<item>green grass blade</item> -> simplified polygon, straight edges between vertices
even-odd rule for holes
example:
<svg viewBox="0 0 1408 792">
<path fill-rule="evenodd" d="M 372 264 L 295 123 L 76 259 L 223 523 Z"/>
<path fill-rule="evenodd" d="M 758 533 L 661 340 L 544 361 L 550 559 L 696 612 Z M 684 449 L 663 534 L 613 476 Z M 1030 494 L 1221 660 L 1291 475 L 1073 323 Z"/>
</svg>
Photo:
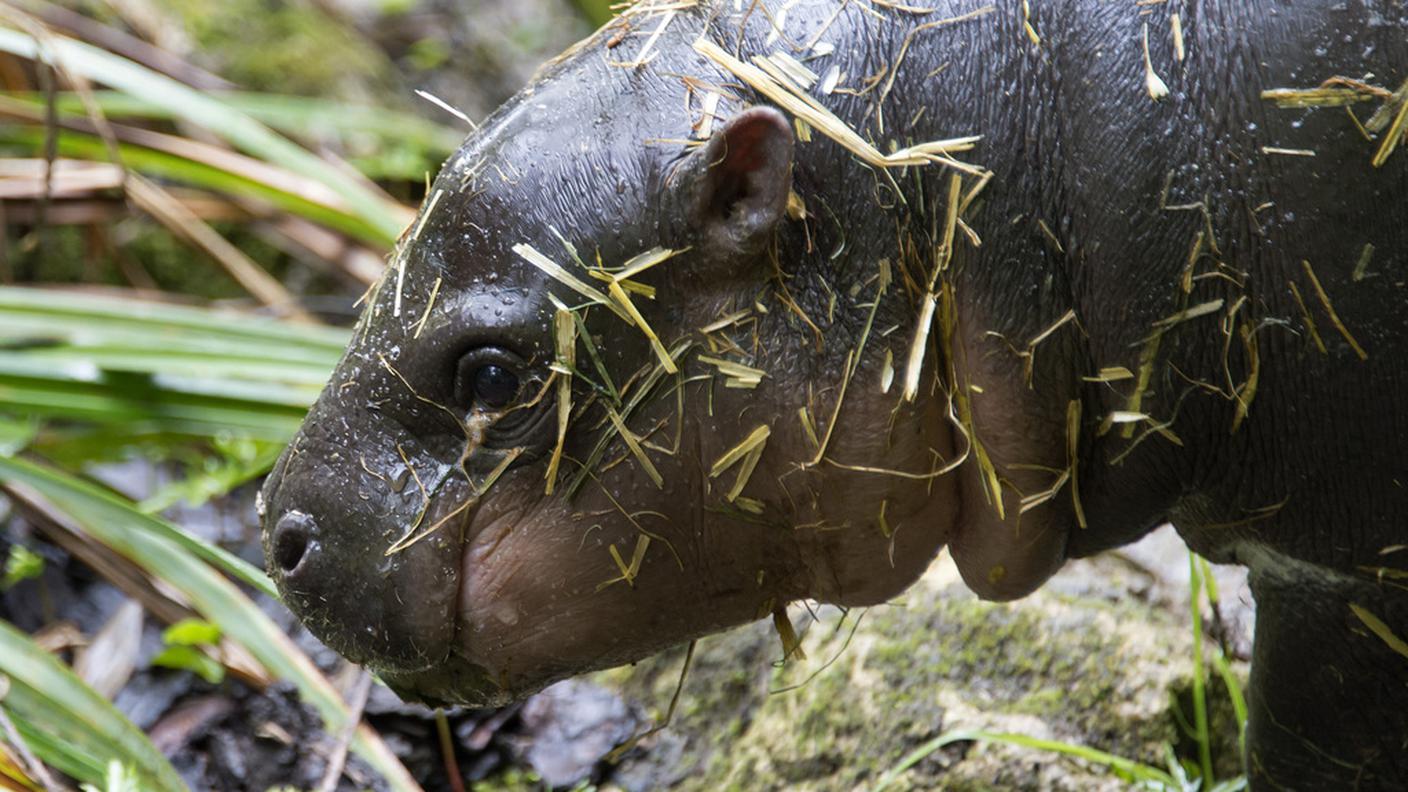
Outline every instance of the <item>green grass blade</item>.
<svg viewBox="0 0 1408 792">
<path fill-rule="evenodd" d="M 247 562 L 223 549 L 190 535 L 164 520 L 143 513 L 128 501 L 102 488 L 61 472 L 19 459 L 0 459 L 0 481 L 19 482 L 37 491 L 57 507 L 86 527 L 97 524 L 100 528 L 90 532 L 97 538 L 129 558 L 133 556 L 111 539 L 128 534 L 143 537 L 158 537 L 217 568 L 234 578 L 273 598 L 278 598 L 277 590 L 263 572 Z M 116 522 L 121 528 L 109 527 Z M 164 577 L 157 568 L 157 577 Z"/>
<path fill-rule="evenodd" d="M 232 432 L 279 443 L 290 438 L 341 354 L 347 331 L 287 323 L 238 314 L 135 300 L 32 289 L 0 288 L 0 411 L 23 416 L 128 426 L 135 430 L 211 436 Z"/>
<path fill-rule="evenodd" d="M 388 248 L 388 241 L 384 235 L 353 214 L 266 183 L 224 170 L 203 162 L 131 144 L 119 143 L 118 150 L 126 167 L 141 174 L 183 183 L 236 197 L 266 201 L 275 208 L 342 232 L 378 249 Z M 67 129 L 58 140 L 58 156 L 74 159 L 107 162 L 107 147 L 99 137 Z M 20 147 L 30 156 L 41 157 L 45 143 L 44 132 L 37 127 L 0 127 L 0 143 Z"/>
<path fill-rule="evenodd" d="M 205 309 L 120 297 L 89 295 L 75 292 L 9 286 L 0 288 L 0 318 L 7 320 L 0 327 L 0 338 L 21 335 L 15 323 L 32 320 L 44 333 L 61 334 L 66 338 L 79 338 L 123 331 L 141 331 L 166 334 L 163 340 L 183 344 L 193 338 L 215 338 L 243 344 L 261 344 L 258 354 L 292 348 L 302 352 L 312 349 L 335 362 L 351 336 L 346 330 L 289 323 L 232 311 Z M 73 326 L 74 321 L 82 321 L 83 326 Z"/>
<path fill-rule="evenodd" d="M 882 775 L 871 792 L 882 792 L 890 787 L 902 774 L 934 752 L 952 743 L 979 740 L 982 733 L 974 730 L 959 730 L 942 734 L 922 744 L 903 757 Z"/>
<path fill-rule="evenodd" d="M 893 784 L 901 774 L 938 749 L 955 742 L 963 741 L 994 742 L 1056 753 L 1104 767 L 1129 780 L 1170 790 L 1179 789 L 1175 779 L 1162 769 L 1084 746 L 1018 734 L 989 732 L 980 730 L 957 730 L 939 736 L 917 747 L 882 775 L 872 792 L 880 792 Z"/>
<path fill-rule="evenodd" d="M 1213 658 L 1214 666 L 1225 684 L 1234 712 L 1238 728 L 1238 739 L 1239 753 L 1245 754 L 1245 742 L 1248 714 L 1247 703 L 1241 685 L 1224 656 L 1220 652 Z"/>
<path fill-rule="evenodd" d="M 30 288 L 0 287 L 0 339 L 12 340 L 28 335 L 69 339 L 110 338 L 112 333 L 140 333 L 159 338 L 163 344 L 190 344 L 205 340 L 219 340 L 258 355 L 293 356 L 335 363 L 350 338 L 349 331 L 309 325 L 299 325 L 242 313 L 173 305 L 153 301 Z"/>
<path fill-rule="evenodd" d="M 442 159 L 460 146 L 469 131 L 434 123 L 419 116 L 380 107 L 351 105 L 341 102 L 298 96 L 238 91 L 205 91 L 206 95 L 286 135 L 320 140 L 331 137 L 375 137 L 384 143 L 417 150 L 427 159 Z M 137 118 L 149 120 L 173 120 L 179 116 L 171 108 L 131 94 L 101 90 L 92 94 L 98 105 L 109 118 Z M 80 97 L 70 92 L 60 92 L 55 99 L 60 113 L 76 117 L 85 115 Z M 36 109 L 45 106 L 42 95 L 30 92 L 0 93 L 5 96 L 21 101 Z"/>
<path fill-rule="evenodd" d="M 219 626 L 224 635 L 241 644 L 275 677 L 292 681 L 300 690 L 302 697 L 320 713 L 329 733 L 337 733 L 348 718 L 347 708 L 333 687 L 282 631 L 246 595 L 204 561 L 219 557 L 168 523 L 138 511 L 133 505 L 72 477 L 22 460 L 0 458 L 0 481 L 27 485 L 75 520 L 85 532 L 184 594 L 203 619 Z M 353 738 L 353 748 L 397 790 L 418 790 L 417 785 L 383 743 L 364 727 Z M 221 564 L 222 568 L 242 570 L 241 579 L 251 577 L 251 567 L 239 560 L 240 567 Z M 269 591 L 270 584 L 258 571 L 259 589 Z"/>
<path fill-rule="evenodd" d="M 187 789 L 173 768 L 143 733 L 102 696 L 90 688 L 67 667 L 7 622 L 0 621 L 0 673 L 9 678 L 9 691 L 0 704 L 12 716 L 28 743 L 46 762 L 84 781 L 102 784 L 108 761 L 115 759 L 135 769 L 144 789 L 177 791 Z"/>
<path fill-rule="evenodd" d="M 1211 739 L 1209 727 L 1206 696 L 1206 677 L 1205 654 L 1203 648 L 1203 637 L 1201 605 L 1204 578 L 1199 569 L 1199 559 L 1195 553 L 1189 551 L 1190 606 L 1194 653 L 1193 662 L 1193 696 L 1195 737 L 1198 747 L 1200 776 L 1204 784 L 1211 784 L 1213 780 L 1211 753 Z"/>
<path fill-rule="evenodd" d="M 32 37 L 14 30 L 0 28 L 0 51 L 31 60 L 55 58 L 66 68 L 96 82 L 144 99 L 219 135 L 240 150 L 322 183 L 341 194 L 359 218 L 379 233 L 388 246 L 394 244 L 402 229 L 388 199 L 332 165 L 277 134 L 259 122 L 203 93 L 124 58 L 85 43 L 59 36 L 48 37 L 43 52 Z"/>
<path fill-rule="evenodd" d="M 61 373 L 42 378 L 12 372 L 0 356 L 0 412 L 31 418 L 55 419 L 129 428 L 132 434 L 160 432 L 197 437 L 211 437 L 226 433 L 238 433 L 270 442 L 289 441 L 301 423 L 311 394 L 299 404 L 278 404 L 268 400 L 245 399 L 183 391 L 177 383 L 169 387 L 151 381 L 131 383 L 115 377 L 63 378 Z"/>
</svg>

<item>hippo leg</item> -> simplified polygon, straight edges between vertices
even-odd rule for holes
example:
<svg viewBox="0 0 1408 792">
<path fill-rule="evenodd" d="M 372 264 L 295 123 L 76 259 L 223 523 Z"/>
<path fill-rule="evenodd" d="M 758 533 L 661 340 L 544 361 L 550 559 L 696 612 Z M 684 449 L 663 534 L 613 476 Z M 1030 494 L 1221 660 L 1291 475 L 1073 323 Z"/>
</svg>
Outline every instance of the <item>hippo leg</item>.
<svg viewBox="0 0 1408 792">
<path fill-rule="evenodd" d="M 1408 788 L 1408 632 L 1408 591 L 1391 581 L 1360 580 L 1299 562 L 1267 557 L 1252 563 L 1251 584 L 1258 608 L 1250 691 L 1246 763 L 1252 790 L 1400 790 Z"/>
</svg>

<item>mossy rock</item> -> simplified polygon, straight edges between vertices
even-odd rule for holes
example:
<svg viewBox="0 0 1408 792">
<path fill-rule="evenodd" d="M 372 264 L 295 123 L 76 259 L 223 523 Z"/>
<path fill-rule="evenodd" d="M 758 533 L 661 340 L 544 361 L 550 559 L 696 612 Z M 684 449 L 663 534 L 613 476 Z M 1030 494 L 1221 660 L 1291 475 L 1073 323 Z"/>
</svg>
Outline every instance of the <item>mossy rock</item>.
<svg viewBox="0 0 1408 792">
<path fill-rule="evenodd" d="M 1193 670 L 1192 636 L 1187 614 L 1141 601 L 1133 592 L 1147 587 L 1127 565 L 1107 559 L 1074 562 L 1040 592 L 1013 604 L 982 603 L 964 587 L 947 557 L 897 602 L 844 616 L 837 609 L 792 609 L 808 659 L 780 665 L 781 645 L 769 622 L 700 641 L 672 727 L 635 750 L 611 778 L 619 788 L 866 790 L 910 751 L 948 730 L 971 729 L 1014 733 L 1084 745 L 1157 766 L 1166 766 L 1166 744 L 1183 745 L 1172 696 L 1189 688 Z M 964 741 L 936 751 L 899 776 L 889 789 L 1126 789 L 1128 784 L 1100 768 L 1053 754 L 995 744 Z M 660 717 L 675 688 L 684 654 L 680 651 L 598 676 L 598 680 Z M 1236 731 L 1227 708 L 1212 700 L 1220 773 L 1236 771 Z"/>
</svg>

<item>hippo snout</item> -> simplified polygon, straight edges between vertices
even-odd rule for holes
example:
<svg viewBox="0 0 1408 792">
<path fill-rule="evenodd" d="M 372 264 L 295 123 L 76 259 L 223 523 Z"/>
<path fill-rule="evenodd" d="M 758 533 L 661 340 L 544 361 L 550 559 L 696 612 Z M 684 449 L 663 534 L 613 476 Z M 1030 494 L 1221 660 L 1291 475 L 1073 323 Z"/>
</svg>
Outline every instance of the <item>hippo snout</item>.
<svg viewBox="0 0 1408 792">
<path fill-rule="evenodd" d="M 394 469 L 374 448 L 338 443 L 335 450 L 323 450 L 330 444 L 315 433 L 304 433 L 299 453 L 288 452 L 267 482 L 262 497 L 266 569 L 288 605 L 319 639 L 351 660 L 379 669 L 416 672 L 445 662 L 454 647 L 462 551 L 459 529 L 438 531 L 402 548 L 396 547 L 407 526 L 441 518 L 435 505 L 419 500 L 419 487 L 397 492 L 369 474 L 357 475 L 364 460 L 370 470 Z M 399 443 L 402 451 L 417 449 L 404 438 Z"/>
</svg>

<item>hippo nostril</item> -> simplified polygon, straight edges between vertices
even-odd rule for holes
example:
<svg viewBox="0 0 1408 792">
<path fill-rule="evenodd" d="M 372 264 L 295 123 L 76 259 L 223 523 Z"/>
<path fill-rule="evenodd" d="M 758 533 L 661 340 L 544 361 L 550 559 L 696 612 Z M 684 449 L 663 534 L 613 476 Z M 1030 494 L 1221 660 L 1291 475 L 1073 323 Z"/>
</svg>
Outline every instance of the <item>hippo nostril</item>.
<svg viewBox="0 0 1408 792">
<path fill-rule="evenodd" d="M 310 517 L 299 512 L 289 512 L 280 518 L 275 528 L 273 546 L 273 559 L 278 568 L 285 573 L 292 573 L 300 564 L 308 552 L 313 524 Z"/>
</svg>

